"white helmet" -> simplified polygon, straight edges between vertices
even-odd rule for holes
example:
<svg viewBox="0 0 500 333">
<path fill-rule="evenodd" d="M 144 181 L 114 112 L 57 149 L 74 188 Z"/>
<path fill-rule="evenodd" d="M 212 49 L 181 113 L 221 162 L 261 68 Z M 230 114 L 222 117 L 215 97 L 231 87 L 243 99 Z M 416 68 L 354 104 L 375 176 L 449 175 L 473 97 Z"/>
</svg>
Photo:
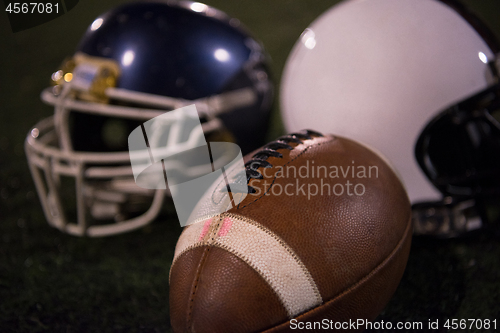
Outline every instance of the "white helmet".
<svg viewBox="0 0 500 333">
<path fill-rule="evenodd" d="M 417 231 L 449 236 L 478 226 L 478 220 L 469 217 L 484 215 L 477 209 L 479 198 L 500 193 L 500 163 L 496 157 L 500 151 L 500 125 L 492 114 L 498 104 L 498 78 L 496 57 L 499 47 L 490 31 L 461 5 L 453 1 L 421 0 L 350 0 L 336 5 L 321 16 L 306 29 L 294 47 L 287 61 L 281 83 L 281 106 L 283 120 L 287 131 L 295 131 L 304 127 L 348 137 L 365 143 L 382 152 L 392 163 L 401 176 L 413 204 L 416 221 L 428 221 L 416 225 Z M 435 223 L 428 226 L 430 216 Z M 467 209 L 475 212 L 464 213 Z"/>
</svg>

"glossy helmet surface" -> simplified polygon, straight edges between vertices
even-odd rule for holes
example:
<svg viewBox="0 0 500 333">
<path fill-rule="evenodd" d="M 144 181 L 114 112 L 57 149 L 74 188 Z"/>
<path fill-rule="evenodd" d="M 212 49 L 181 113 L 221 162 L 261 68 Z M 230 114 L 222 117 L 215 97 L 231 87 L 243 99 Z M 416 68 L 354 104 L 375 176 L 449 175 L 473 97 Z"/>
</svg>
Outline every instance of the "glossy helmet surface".
<svg viewBox="0 0 500 333">
<path fill-rule="evenodd" d="M 207 141 L 234 141 L 246 153 L 263 144 L 273 95 L 272 87 L 267 68 L 267 59 L 261 44 L 248 34 L 237 19 L 231 18 L 215 8 L 196 2 L 155 1 L 125 4 L 99 16 L 88 28 L 73 56 L 65 61 L 60 69 L 52 75 L 53 86 L 42 91 L 42 100 L 55 107 L 55 115 L 38 123 L 28 135 L 25 146 L 28 159 L 46 217 L 51 225 L 73 235 L 104 236 L 131 230 L 147 224 L 157 216 L 162 206 L 165 190 L 144 190 L 135 184 L 130 164 L 127 141 L 129 133 L 146 121 L 167 111 L 192 104 L 196 105 Z M 64 205 L 65 191 L 76 191 L 76 204 L 70 209 Z M 69 211 L 76 213 L 76 222 L 70 222 Z M 177 137 L 168 144 L 173 146 L 184 138 Z M 72 183 L 62 178 L 73 178 Z"/>
<path fill-rule="evenodd" d="M 498 63 L 499 44 L 485 25 L 455 1 L 421 0 L 353 0 L 340 3 L 323 14 L 306 29 L 294 47 L 286 63 L 281 86 L 281 111 L 286 130 L 293 131 L 305 127 L 352 138 L 368 144 L 387 156 L 399 173 L 406 187 L 413 205 L 417 232 L 448 236 L 452 236 L 478 226 L 486 220 L 481 207 L 481 200 L 500 194 L 500 145 Z"/>
</svg>

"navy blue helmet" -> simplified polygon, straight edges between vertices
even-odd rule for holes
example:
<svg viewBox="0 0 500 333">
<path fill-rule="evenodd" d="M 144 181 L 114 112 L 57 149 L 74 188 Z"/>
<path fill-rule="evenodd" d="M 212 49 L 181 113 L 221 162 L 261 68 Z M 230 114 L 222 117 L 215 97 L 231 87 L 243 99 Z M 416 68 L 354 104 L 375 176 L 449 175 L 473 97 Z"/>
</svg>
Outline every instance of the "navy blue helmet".
<svg viewBox="0 0 500 333">
<path fill-rule="evenodd" d="M 229 141 L 238 143 L 244 155 L 264 144 L 273 97 L 273 88 L 267 65 L 267 57 L 261 44 L 246 31 L 239 20 L 230 17 L 215 8 L 196 2 L 155 1 L 129 3 L 111 10 L 95 19 L 87 29 L 76 50 L 51 77 L 53 85 L 42 92 L 42 100 L 55 107 L 54 116 L 39 123 L 30 133 L 26 142 L 26 152 L 47 219 L 55 227 L 76 235 L 106 235 L 130 230 L 145 224 L 157 215 L 164 192 L 140 189 L 134 182 L 128 151 L 128 135 L 136 128 L 145 122 L 168 111 L 195 104 L 198 112 L 206 141 Z M 67 176 L 76 178 L 77 223 L 69 223 L 61 192 L 64 183 L 59 180 Z M 120 224 L 102 224 L 102 220 L 111 220 Z M 195 171 L 181 168 L 186 174 L 195 175 Z M 143 203 L 149 203 L 151 207 L 145 212 Z"/>
<path fill-rule="evenodd" d="M 119 67 L 119 76 L 116 81 L 116 88 L 192 101 L 246 88 L 251 90 L 253 96 L 249 102 L 243 102 L 235 106 L 233 100 L 229 99 L 227 107 L 223 105 L 224 110 L 217 110 L 217 106 L 206 112 L 221 119 L 225 127 L 242 149 L 245 154 L 263 144 L 268 122 L 272 98 L 272 88 L 266 64 L 266 56 L 260 43 L 253 38 L 246 32 L 237 19 L 232 19 L 220 11 L 200 3 L 192 2 L 143 2 L 126 4 L 103 14 L 92 23 L 83 37 L 77 49 L 77 53 L 99 58 L 113 60 Z M 91 146 L 81 145 L 86 134 L 85 127 L 79 126 L 73 134 L 77 148 L 84 150 L 113 149 L 97 141 Z"/>
</svg>

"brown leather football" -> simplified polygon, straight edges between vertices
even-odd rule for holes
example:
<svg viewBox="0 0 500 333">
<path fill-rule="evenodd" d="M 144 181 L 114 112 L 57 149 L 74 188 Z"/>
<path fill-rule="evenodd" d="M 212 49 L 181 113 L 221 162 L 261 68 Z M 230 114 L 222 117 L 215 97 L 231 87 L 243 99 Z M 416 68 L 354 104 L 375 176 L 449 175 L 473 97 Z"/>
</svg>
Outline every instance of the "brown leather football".
<svg viewBox="0 0 500 333">
<path fill-rule="evenodd" d="M 361 144 L 345 138 L 308 131 L 282 137 L 245 158 L 249 192 L 243 200 L 228 211 L 185 228 L 178 241 L 170 274 L 170 315 L 174 332 L 276 332 L 299 331 L 319 322 L 332 328 L 354 328 L 345 324 L 360 319 L 372 321 L 384 307 L 396 289 L 404 271 L 410 250 L 412 230 L 410 204 L 401 182 L 383 157 Z M 213 196 L 205 196 L 202 200 L 215 200 Z M 366 328 L 357 326 L 353 332 Z"/>
</svg>

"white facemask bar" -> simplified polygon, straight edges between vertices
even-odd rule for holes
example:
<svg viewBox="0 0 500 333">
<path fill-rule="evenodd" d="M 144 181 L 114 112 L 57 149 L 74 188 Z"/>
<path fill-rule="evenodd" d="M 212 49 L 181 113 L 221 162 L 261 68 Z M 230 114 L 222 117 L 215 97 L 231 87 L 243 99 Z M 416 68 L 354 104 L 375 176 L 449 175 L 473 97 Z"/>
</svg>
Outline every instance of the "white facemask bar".
<svg viewBox="0 0 500 333">
<path fill-rule="evenodd" d="M 68 99 L 61 98 L 64 94 L 69 93 L 64 87 L 62 93 L 58 95 L 53 94 L 53 88 L 48 87 L 42 91 L 41 98 L 44 102 L 50 105 L 63 107 L 67 109 L 91 114 L 140 120 L 148 120 L 164 113 L 165 111 L 177 109 L 188 105 L 195 104 L 200 115 L 210 119 L 214 118 L 226 112 L 255 103 L 257 98 L 256 93 L 249 87 L 195 100 L 187 100 L 136 92 L 118 88 L 106 88 L 106 96 L 112 99 L 156 107 L 161 109 L 153 109 L 119 106 Z"/>
<path fill-rule="evenodd" d="M 53 118 L 48 118 L 37 124 L 36 131 L 29 134 L 25 143 L 25 148 L 30 168 L 41 202 L 44 213 L 50 225 L 72 235 L 96 237 L 112 235 L 130 231 L 145 225 L 157 216 L 161 209 L 165 195 L 165 190 L 148 191 L 138 188 L 133 191 L 142 190 L 143 195 L 148 195 L 153 197 L 150 208 L 142 215 L 122 222 L 104 225 L 87 225 L 87 219 L 88 210 L 85 203 L 85 191 L 91 189 L 91 187 L 86 188 L 86 179 L 101 178 L 92 176 L 92 169 L 102 177 L 97 167 L 87 168 L 86 163 L 109 163 L 109 155 L 107 160 L 104 154 L 67 153 L 50 146 L 57 138 L 55 134 Z M 77 205 L 77 223 L 69 222 L 64 212 L 59 187 L 60 176 L 69 176 L 75 178 L 75 186 Z M 130 167 L 116 167 L 116 176 L 132 174 Z M 113 160 L 126 162 L 128 158 L 128 152 L 123 153 L 113 153 Z M 115 194 L 111 192 L 94 193 L 103 196 Z M 87 158 L 85 163 L 83 157 Z"/>
</svg>

